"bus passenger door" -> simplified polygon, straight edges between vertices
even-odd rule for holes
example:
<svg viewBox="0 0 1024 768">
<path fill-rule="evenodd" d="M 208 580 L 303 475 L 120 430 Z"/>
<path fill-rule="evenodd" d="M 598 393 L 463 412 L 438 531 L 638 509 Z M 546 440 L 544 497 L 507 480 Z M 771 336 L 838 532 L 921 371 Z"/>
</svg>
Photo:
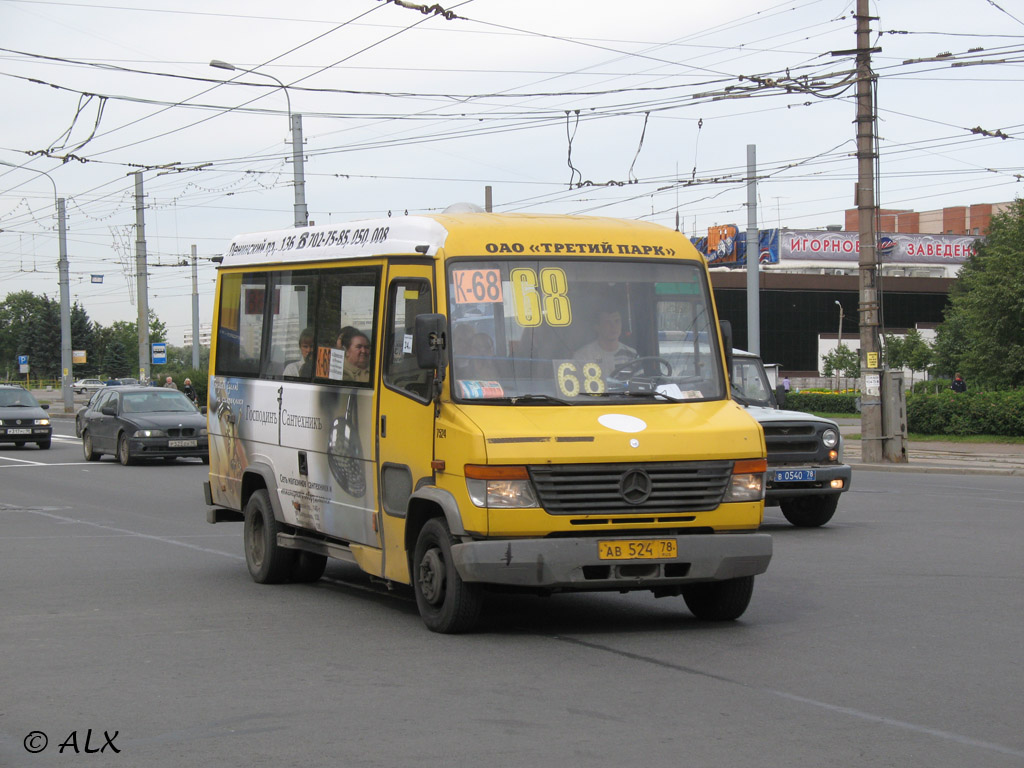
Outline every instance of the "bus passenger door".
<svg viewBox="0 0 1024 768">
<path fill-rule="evenodd" d="M 412 344 L 415 319 L 418 315 L 435 312 L 431 287 L 432 265 L 404 265 L 390 266 L 380 369 L 382 373 L 377 430 L 378 439 L 379 485 L 384 553 L 384 577 L 408 584 L 410 577 L 404 543 L 404 532 L 409 499 L 418 482 L 432 477 L 434 410 L 430 400 L 433 371 L 418 368 Z"/>
</svg>

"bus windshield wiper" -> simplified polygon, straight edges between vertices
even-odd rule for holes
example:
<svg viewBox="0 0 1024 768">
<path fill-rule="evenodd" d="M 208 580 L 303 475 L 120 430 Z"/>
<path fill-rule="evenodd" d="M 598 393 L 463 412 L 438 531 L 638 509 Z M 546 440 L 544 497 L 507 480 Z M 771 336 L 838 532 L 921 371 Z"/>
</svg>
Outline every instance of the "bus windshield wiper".
<svg viewBox="0 0 1024 768">
<path fill-rule="evenodd" d="M 511 405 L 515 405 L 527 402 L 545 402 L 554 403 L 562 405 L 570 405 L 570 402 L 545 394 L 526 394 L 511 397 L 508 399 Z"/>
</svg>

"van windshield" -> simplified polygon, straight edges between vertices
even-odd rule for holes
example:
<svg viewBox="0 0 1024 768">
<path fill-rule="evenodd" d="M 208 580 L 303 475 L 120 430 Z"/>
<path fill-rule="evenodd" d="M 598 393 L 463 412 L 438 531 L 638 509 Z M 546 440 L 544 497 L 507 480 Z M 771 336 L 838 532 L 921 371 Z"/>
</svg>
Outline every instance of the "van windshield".
<svg viewBox="0 0 1024 768">
<path fill-rule="evenodd" d="M 704 270 L 697 264 L 663 261 L 596 259 L 549 261 L 464 260 L 449 262 L 447 279 L 448 307 L 451 329 L 450 357 L 453 394 L 461 400 L 542 405 L 553 403 L 589 404 L 640 399 L 683 401 L 721 399 L 725 391 L 718 354 L 718 342 Z"/>
<path fill-rule="evenodd" d="M 734 399 L 745 405 L 769 407 L 774 407 L 771 393 L 766 375 L 759 359 L 735 355 L 733 359 L 732 369 L 732 391 Z"/>
</svg>

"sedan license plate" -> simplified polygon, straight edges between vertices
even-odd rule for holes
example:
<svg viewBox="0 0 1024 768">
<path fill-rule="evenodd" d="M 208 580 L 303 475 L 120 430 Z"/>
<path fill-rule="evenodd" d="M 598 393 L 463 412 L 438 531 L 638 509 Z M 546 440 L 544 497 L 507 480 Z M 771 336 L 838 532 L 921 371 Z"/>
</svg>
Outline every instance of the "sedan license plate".
<svg viewBox="0 0 1024 768">
<path fill-rule="evenodd" d="M 640 540 L 615 540 L 598 542 L 598 551 L 599 559 L 608 560 L 653 559 L 672 558 L 677 557 L 677 541 L 673 539 L 642 539 Z"/>
<path fill-rule="evenodd" d="M 29 428 L 7 428 L 7 435 L 28 435 L 32 434 L 32 430 Z"/>
<path fill-rule="evenodd" d="M 189 440 L 177 439 L 168 440 L 168 448 L 186 448 L 197 447 L 197 440 L 193 439 Z"/>
<path fill-rule="evenodd" d="M 794 469 L 790 470 L 775 470 L 774 475 L 775 482 L 802 482 L 815 480 L 815 470 L 811 469 Z"/>
</svg>

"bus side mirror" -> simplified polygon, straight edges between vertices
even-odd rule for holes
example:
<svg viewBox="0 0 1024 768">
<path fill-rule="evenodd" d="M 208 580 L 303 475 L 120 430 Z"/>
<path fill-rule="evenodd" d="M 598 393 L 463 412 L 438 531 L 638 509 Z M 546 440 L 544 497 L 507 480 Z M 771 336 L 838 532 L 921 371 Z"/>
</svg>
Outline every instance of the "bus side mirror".
<svg viewBox="0 0 1024 768">
<path fill-rule="evenodd" d="M 447 323 L 443 314 L 421 314 L 416 317 L 414 328 L 414 348 L 418 366 L 422 369 L 444 369 L 444 353 L 446 346 Z"/>
<path fill-rule="evenodd" d="M 730 383 L 732 378 L 733 364 L 733 334 L 730 320 L 719 320 L 719 322 L 724 350 L 726 370 Z"/>
</svg>

